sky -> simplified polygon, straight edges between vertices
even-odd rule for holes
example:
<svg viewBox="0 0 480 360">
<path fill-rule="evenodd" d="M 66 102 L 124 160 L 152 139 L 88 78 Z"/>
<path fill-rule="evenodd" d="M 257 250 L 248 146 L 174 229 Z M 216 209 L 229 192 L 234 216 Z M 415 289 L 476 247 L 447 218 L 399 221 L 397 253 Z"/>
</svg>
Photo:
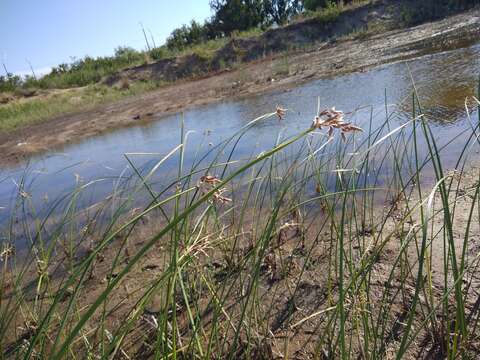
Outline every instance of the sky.
<svg viewBox="0 0 480 360">
<path fill-rule="evenodd" d="M 208 0 L 55 0 L 0 0 L 0 61 L 5 62 L 8 72 L 20 74 L 30 73 L 29 61 L 36 72 L 45 73 L 52 67 L 64 62 L 71 62 L 71 57 L 80 58 L 86 55 L 95 56 L 112 55 L 116 46 L 125 45 L 141 50 L 146 48 L 141 22 L 146 30 L 149 40 L 153 37 L 157 45 L 162 44 L 173 29 L 193 19 L 202 22 L 211 15 Z M 0 76 L 4 73 L 3 66 L 0 66 Z"/>
</svg>

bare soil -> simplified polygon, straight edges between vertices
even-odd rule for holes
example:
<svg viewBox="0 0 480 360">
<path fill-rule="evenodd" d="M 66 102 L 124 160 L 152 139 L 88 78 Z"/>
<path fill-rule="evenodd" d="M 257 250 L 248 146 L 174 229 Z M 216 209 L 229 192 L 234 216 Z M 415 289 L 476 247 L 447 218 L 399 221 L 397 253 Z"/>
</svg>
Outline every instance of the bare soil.
<svg viewBox="0 0 480 360">
<path fill-rule="evenodd" d="M 319 338 L 330 325 L 327 321 L 338 300 L 338 283 L 328 264 L 338 240 L 331 232 L 328 223 L 321 225 L 317 218 L 310 219 L 299 213 L 291 213 L 279 222 L 302 224 L 278 228 L 264 255 L 257 294 L 259 317 L 268 324 L 268 332 L 255 333 L 263 328 L 253 329 L 254 334 L 241 333 L 236 358 L 249 358 L 241 351 L 248 346 L 255 359 L 312 359 L 319 354 L 326 358 L 339 358 L 327 347 L 315 348 Z M 344 245 L 353 267 L 368 258 L 371 263 L 367 290 L 355 292 L 355 296 L 347 295 L 345 306 L 348 316 L 345 332 L 356 331 L 354 322 L 359 320 L 361 311 L 367 311 L 380 322 L 384 313 L 387 330 L 381 339 L 381 358 L 393 359 L 399 347 L 414 296 L 418 261 L 418 245 L 414 240 L 403 250 L 402 242 L 419 229 L 419 212 L 413 210 L 410 222 L 404 223 L 406 204 L 419 204 L 413 195 L 408 199 L 395 199 L 378 208 L 378 222 L 371 227 L 345 231 L 357 231 L 346 238 L 353 240 Z M 442 298 L 445 288 L 442 231 L 444 225 L 440 197 L 438 193 L 433 196 L 432 214 L 436 214 L 431 222 L 427 242 L 426 263 L 424 273 L 429 282 L 419 294 L 413 329 L 421 329 L 416 340 L 408 348 L 405 359 L 428 359 L 444 357 L 443 348 L 437 341 L 450 330 L 444 327 L 454 321 L 455 305 L 453 291 L 447 299 Z M 186 281 L 195 283 L 197 273 L 210 274 L 213 286 L 229 292 L 228 301 L 222 304 L 225 316 L 221 315 L 216 325 L 229 343 L 233 324 L 238 324 L 242 306 L 243 281 L 248 282 L 252 272 L 246 260 L 257 240 L 247 221 L 238 241 L 233 258 L 235 263 L 229 265 L 215 245 L 198 252 L 194 267 L 185 271 Z M 478 275 L 480 241 L 478 221 L 478 201 L 474 196 L 479 176 L 478 167 L 473 167 L 460 176 L 452 172 L 448 179 L 457 191 L 452 191 L 448 202 L 456 206 L 453 222 L 455 246 L 458 256 L 462 251 L 462 245 L 466 244 L 468 267 L 462 283 L 466 313 L 473 318 L 477 317 L 480 286 Z M 110 295 L 106 311 L 105 328 L 112 332 L 121 327 L 148 287 L 158 279 L 168 264 L 168 240 L 160 240 L 135 266 Z M 129 262 L 131 257 L 163 226 L 156 216 L 147 216 L 119 255 L 117 243 L 112 243 L 98 258 L 76 301 L 85 308 L 92 304 L 108 284 L 109 280 Z M 125 358 L 145 359 L 152 358 L 156 339 L 156 319 L 164 304 L 163 295 L 153 295 L 122 344 L 121 351 Z M 188 344 L 191 330 L 187 312 L 180 293 L 177 298 L 177 314 L 180 341 Z M 25 324 L 32 320 L 27 317 L 16 319 L 15 330 L 4 343 L 6 349 L 14 349 L 19 340 L 31 335 Z M 193 310 L 207 329 L 211 324 L 214 308 L 210 296 L 198 299 L 199 307 Z M 472 358 L 480 357 L 480 329 L 463 346 L 464 352 Z M 103 315 L 100 311 L 87 323 L 85 331 L 93 340 L 102 336 L 96 329 Z M 445 302 L 451 309 L 452 319 L 442 319 L 441 307 L 433 318 L 428 319 L 429 311 Z M 362 357 L 362 334 L 358 334 L 358 339 L 351 344 L 353 352 Z M 466 243 L 467 221 L 473 205 L 474 218 Z M 404 270 L 391 260 L 403 256 L 407 265 Z M 117 267 L 112 270 L 112 260 L 118 256 Z M 31 277 L 35 279 L 36 269 L 32 264 Z M 346 270 L 345 284 L 352 280 Z M 425 198 L 433 189 L 425 189 Z M 224 235 L 227 239 L 232 235 L 228 231 Z M 216 353 L 218 359 L 227 354 Z M 450 277 L 448 288 L 454 286 Z"/>
<path fill-rule="evenodd" d="M 266 57 L 241 66 L 236 69 L 219 71 L 204 77 L 178 81 L 149 93 L 100 106 L 92 110 L 78 112 L 61 116 L 8 133 L 0 134 L 0 164 L 15 163 L 33 154 L 44 152 L 125 126 L 132 126 L 148 122 L 198 106 L 269 92 L 275 90 L 292 88 L 309 81 L 359 71 L 365 71 L 378 65 L 406 60 L 431 53 L 469 46 L 477 41 L 480 30 L 480 10 L 473 10 L 435 22 L 423 24 L 409 29 L 395 30 L 368 36 L 362 33 L 334 41 L 326 41 L 310 47 L 306 50 L 286 52 Z M 284 64 L 288 55 L 288 67 Z"/>
</svg>

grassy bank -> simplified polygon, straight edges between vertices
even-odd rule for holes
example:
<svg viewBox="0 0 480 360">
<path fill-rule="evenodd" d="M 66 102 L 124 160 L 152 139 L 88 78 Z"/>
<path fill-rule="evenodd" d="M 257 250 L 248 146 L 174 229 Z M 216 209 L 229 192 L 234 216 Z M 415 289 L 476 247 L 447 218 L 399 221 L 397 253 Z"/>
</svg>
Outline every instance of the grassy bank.
<svg viewBox="0 0 480 360">
<path fill-rule="evenodd" d="M 128 97 L 144 93 L 156 89 L 163 83 L 152 81 L 143 82 L 127 83 L 124 88 L 120 87 L 111 87 L 103 85 L 88 85 L 81 88 L 71 89 L 49 93 L 32 98 L 24 99 L 0 106 L 0 132 L 10 132 L 24 126 L 31 125 L 46 119 L 76 111 L 85 111 L 93 108 L 99 105 L 116 101 Z"/>
<path fill-rule="evenodd" d="M 470 136 L 456 162 L 455 173 L 446 169 L 441 156 L 446 150 L 436 141 L 417 97 L 412 95 L 412 116 L 399 124 L 386 108 L 383 122 L 363 121 L 363 135 L 358 129 L 340 121 L 341 114 L 326 112 L 302 132 L 287 138 L 279 134 L 277 144 L 243 159 L 236 156 L 236 147 L 258 127 L 285 115 L 281 109 L 251 121 L 231 137 L 205 151 L 189 149 L 188 134 L 182 129 L 178 147 L 146 168 L 137 168 L 135 155 L 127 155 L 132 171 L 119 177 L 109 198 L 88 209 L 81 209 L 81 198 L 94 183 L 79 183 L 77 191 L 52 204 L 46 215 L 36 216 L 27 188 L 21 187 L 11 220 L 2 230 L 3 239 L 0 316 L 1 350 L 5 358 L 239 358 L 252 359 L 299 358 L 406 358 L 457 357 L 475 358 L 480 352 L 478 322 L 480 318 L 477 291 L 480 285 L 475 275 L 480 258 L 478 254 L 479 171 L 467 170 L 471 147 L 477 147 L 478 119 L 471 119 Z M 157 183 L 154 178 L 168 160 L 177 159 L 178 169 L 170 182 Z M 26 251 L 16 258 L 13 245 L 27 243 Z M 197 154 L 191 163 L 183 162 L 187 151 Z M 432 176 L 431 184 L 423 180 Z"/>
<path fill-rule="evenodd" d="M 172 59 L 194 55 L 204 59 L 212 59 L 215 53 L 225 45 L 228 40 L 224 38 L 190 46 L 180 51 L 172 51 L 165 48 L 153 49 L 150 55 L 146 53 L 136 53 L 131 62 L 99 59 L 95 60 L 87 60 L 88 66 L 78 65 L 72 65 L 64 71 L 57 71 L 36 81 L 29 79 L 26 83 L 10 86 L 6 92 L 0 92 L 0 132 L 7 132 L 57 116 L 77 111 L 84 111 L 99 105 L 116 101 L 126 97 L 137 95 L 151 91 L 171 82 L 153 79 L 134 81 L 122 77 L 114 86 L 105 85 L 98 82 L 106 77 L 117 74 L 127 67 L 147 64 L 164 59 Z M 237 39 L 252 36 L 259 31 L 254 30 L 237 34 Z M 101 66 L 102 61 L 110 64 L 107 69 Z M 100 61 L 100 65 L 94 61 Z"/>
</svg>

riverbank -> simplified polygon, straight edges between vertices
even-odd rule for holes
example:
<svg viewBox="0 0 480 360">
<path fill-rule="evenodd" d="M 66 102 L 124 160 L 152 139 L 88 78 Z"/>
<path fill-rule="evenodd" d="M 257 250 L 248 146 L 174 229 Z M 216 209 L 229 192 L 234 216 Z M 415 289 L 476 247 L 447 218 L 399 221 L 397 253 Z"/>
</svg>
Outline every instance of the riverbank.
<svg viewBox="0 0 480 360">
<path fill-rule="evenodd" d="M 3 156 L 0 162 L 5 164 L 18 162 L 34 154 L 40 153 L 123 127 L 147 123 L 191 108 L 225 100 L 253 96 L 257 94 L 288 89 L 310 81 L 368 69 L 383 64 L 406 60 L 433 53 L 468 46 L 476 42 L 480 31 L 480 10 L 475 10 L 435 22 L 407 29 L 396 30 L 374 35 L 360 33 L 332 42 L 325 42 L 308 49 L 275 55 L 243 65 L 233 70 L 225 70 L 208 77 L 192 80 L 180 80 L 171 85 L 166 85 L 157 90 L 84 111 L 61 116 L 19 129 L 9 133 L 0 134 L 0 150 Z"/>
<path fill-rule="evenodd" d="M 18 267 L 4 272 L 1 284 L 2 348 L 5 359 L 24 355 L 29 346 L 38 358 L 76 356 L 147 359 L 163 356 L 253 359 L 283 359 L 342 358 L 344 353 L 363 354 L 363 358 L 391 358 L 422 359 L 456 357 L 477 358 L 480 353 L 479 335 L 478 276 L 480 240 L 478 222 L 479 171 L 475 159 L 475 128 L 470 135 L 459 158 L 457 171 L 448 171 L 442 155 L 449 150 L 421 152 L 416 144 L 428 138 L 433 148 L 442 148 L 425 123 L 410 121 L 400 125 L 388 119 L 362 134 L 368 139 L 362 142 L 349 130 L 343 143 L 337 128 L 332 131 L 333 139 L 326 137 L 327 129 L 308 129 L 266 151 L 253 154 L 248 160 L 224 154 L 221 146 L 209 167 L 211 175 L 224 172 L 223 179 L 214 175 L 202 177 L 205 170 L 184 166 L 186 173 L 162 188 L 141 175 L 137 189 L 116 187 L 115 194 L 89 213 L 67 213 L 53 232 L 38 227 L 33 238 L 44 239 L 32 245 L 31 262 L 15 262 L 14 249 L 4 245 L 3 260 Z M 141 196 L 140 189 L 156 198 L 143 208 L 128 209 L 129 197 Z M 245 141 L 262 117 L 252 122 L 229 139 L 235 143 Z M 443 165 L 432 185 L 425 182 L 433 162 Z M 21 219 L 19 228 L 7 227 L 12 239 L 29 227 Z M 163 173 L 162 160 L 145 171 Z M 90 220 L 77 231 L 77 220 L 86 217 Z M 81 188 L 72 197 L 71 210 L 81 193 Z M 289 147 L 301 144 L 292 157 Z M 108 222 L 101 226 L 103 208 Z M 28 194 L 18 201 L 28 203 Z"/>
</svg>

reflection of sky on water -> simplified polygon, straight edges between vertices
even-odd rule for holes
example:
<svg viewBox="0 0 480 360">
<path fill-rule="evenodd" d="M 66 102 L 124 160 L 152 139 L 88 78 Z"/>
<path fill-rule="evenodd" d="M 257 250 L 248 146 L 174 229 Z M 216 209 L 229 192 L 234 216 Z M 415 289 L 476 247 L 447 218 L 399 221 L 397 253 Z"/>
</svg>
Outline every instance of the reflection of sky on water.
<svg viewBox="0 0 480 360">
<path fill-rule="evenodd" d="M 410 62 L 388 65 L 363 73 L 357 73 L 335 78 L 315 81 L 288 91 L 281 91 L 255 96 L 238 101 L 226 102 L 199 108 L 186 112 L 183 117 L 186 131 L 192 131 L 188 138 L 185 161 L 187 169 L 191 162 L 223 139 L 228 137 L 251 120 L 267 112 L 272 112 L 278 103 L 290 110 L 283 122 L 273 118 L 260 122 L 243 138 L 235 152 L 235 159 L 249 156 L 271 147 L 275 142 L 280 131 L 286 136 L 300 132 L 310 125 L 319 97 L 322 108 L 333 106 L 347 112 L 362 108 L 352 117 L 354 122 L 366 128 L 373 107 L 374 121 L 380 123 L 385 120 L 385 95 L 391 112 L 399 112 L 393 118 L 398 122 L 405 121 L 404 113 L 411 113 L 411 95 L 413 78 L 425 111 L 434 125 L 433 129 L 440 142 L 444 139 L 450 139 L 469 126 L 463 106 L 465 97 L 474 94 L 479 74 L 479 63 L 480 45 L 469 48 L 421 58 Z M 91 187 L 82 198 L 85 206 L 100 200 L 112 192 L 120 174 L 128 176 L 132 173 L 125 170 L 128 165 L 123 153 L 155 153 L 155 155 L 135 155 L 129 156 L 139 168 L 151 166 L 179 143 L 181 114 L 162 119 L 150 124 L 118 130 L 109 134 L 88 139 L 78 144 L 70 145 L 51 153 L 33 157 L 29 164 L 3 170 L 0 174 L 0 222 L 5 220 L 16 196 L 17 184 L 25 177 L 25 190 L 32 195 L 33 204 L 39 208 L 74 189 L 78 176 L 85 182 L 95 179 L 104 179 Z M 175 155 L 160 168 L 154 180 L 158 185 L 167 183 L 175 174 L 179 155 Z M 445 157 L 447 163 L 455 159 L 459 148 L 465 141 L 465 136 L 459 136 Z"/>
</svg>

